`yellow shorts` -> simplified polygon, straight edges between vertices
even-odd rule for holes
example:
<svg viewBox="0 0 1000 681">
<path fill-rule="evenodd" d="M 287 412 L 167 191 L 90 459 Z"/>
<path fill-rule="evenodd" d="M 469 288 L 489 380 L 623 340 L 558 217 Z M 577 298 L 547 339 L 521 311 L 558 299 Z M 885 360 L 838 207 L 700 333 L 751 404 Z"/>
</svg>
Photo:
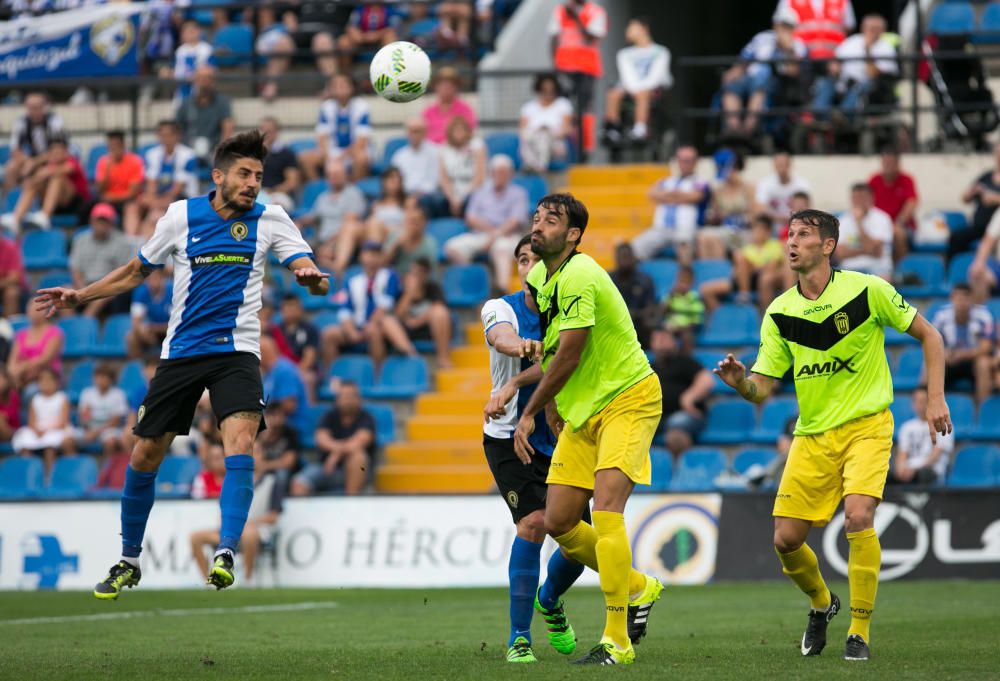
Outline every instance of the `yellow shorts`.
<svg viewBox="0 0 1000 681">
<path fill-rule="evenodd" d="M 620 469 L 636 484 L 649 484 L 651 474 L 650 449 L 662 412 L 662 395 L 658 377 L 654 372 L 620 394 L 602 410 L 590 418 L 576 432 L 566 427 L 561 433 L 554 451 L 547 479 L 547 484 L 558 484 L 593 490 L 596 471 L 608 469 Z"/>
<path fill-rule="evenodd" d="M 833 516 L 842 498 L 850 494 L 859 494 L 881 499 L 886 481 L 892 447 L 893 419 L 891 412 L 887 409 L 881 412 L 852 420 L 823 434 L 794 437 L 776 497 L 773 515 L 810 521 L 817 526 L 826 525 Z"/>
</svg>

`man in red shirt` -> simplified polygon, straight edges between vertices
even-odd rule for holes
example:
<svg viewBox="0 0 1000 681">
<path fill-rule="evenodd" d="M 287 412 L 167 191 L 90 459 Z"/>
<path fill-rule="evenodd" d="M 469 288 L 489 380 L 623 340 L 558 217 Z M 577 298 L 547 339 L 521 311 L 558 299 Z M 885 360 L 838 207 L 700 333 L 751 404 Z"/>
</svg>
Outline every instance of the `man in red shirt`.
<svg viewBox="0 0 1000 681">
<path fill-rule="evenodd" d="M 608 29 L 607 14 L 601 6 L 590 0 L 566 0 L 554 8 L 548 28 L 552 58 L 556 70 L 564 84 L 564 90 L 570 93 L 572 102 L 581 116 L 580 144 L 583 151 L 590 151 L 594 145 L 594 118 L 591 108 L 593 96 L 597 81 L 604 75 L 600 51 L 600 41 L 606 36 Z"/>
<path fill-rule="evenodd" d="M 888 148 L 881 153 L 881 173 L 874 174 L 868 182 L 873 194 L 875 207 L 885 211 L 894 221 L 894 259 L 897 263 L 908 251 L 911 238 L 916 227 L 915 216 L 918 200 L 918 196 L 914 179 L 900 170 L 900 153 L 894 149 Z"/>
<path fill-rule="evenodd" d="M 51 216 L 57 212 L 82 214 L 84 208 L 90 201 L 90 191 L 84 171 L 78 160 L 70 154 L 67 138 L 58 134 L 49 141 L 48 154 L 45 164 L 24 181 L 21 194 L 12 212 L 0 217 L 0 226 L 16 234 L 24 222 L 40 229 L 49 229 L 51 225 Z M 41 208 L 28 216 L 28 212 L 37 198 L 41 201 Z"/>
<path fill-rule="evenodd" d="M 13 240 L 0 237 L 0 296 L 2 294 L 3 314 L 6 319 L 21 312 L 21 297 L 28 289 L 28 282 L 19 247 Z"/>
<path fill-rule="evenodd" d="M 144 162 L 140 156 L 126 150 L 124 131 L 112 131 L 107 134 L 107 153 L 98 160 L 95 176 L 99 201 L 111 204 L 122 217 L 122 226 L 126 234 L 137 234 L 141 216 L 139 204 L 136 200 L 142 191 L 144 179 Z"/>
</svg>

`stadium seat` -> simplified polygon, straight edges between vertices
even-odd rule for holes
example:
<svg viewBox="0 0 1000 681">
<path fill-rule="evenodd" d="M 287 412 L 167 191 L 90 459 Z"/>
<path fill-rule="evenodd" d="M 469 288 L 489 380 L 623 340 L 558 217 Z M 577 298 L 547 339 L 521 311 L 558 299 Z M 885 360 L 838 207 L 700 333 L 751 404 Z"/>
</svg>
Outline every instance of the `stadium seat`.
<svg viewBox="0 0 1000 681">
<path fill-rule="evenodd" d="M 705 427 L 697 438 L 699 442 L 705 444 L 733 445 L 747 442 L 754 427 L 754 409 L 752 404 L 741 399 L 729 399 L 715 402 L 708 407 Z"/>
<path fill-rule="evenodd" d="M 440 20 L 435 17 L 427 17 L 427 18 L 416 20 L 409 24 L 407 31 L 409 38 L 425 40 L 429 36 L 433 36 L 440 26 Z"/>
<path fill-rule="evenodd" d="M 739 451 L 734 458 L 732 467 L 735 472 L 741 475 L 746 475 L 747 471 L 753 466 L 766 466 L 775 458 L 776 454 L 775 450 L 764 448 L 747 448 Z"/>
<path fill-rule="evenodd" d="M 289 149 L 297 155 L 305 151 L 311 151 L 317 149 L 317 142 L 315 137 L 306 137 L 292 140 L 287 143 Z"/>
<path fill-rule="evenodd" d="M 662 300 L 669 292 L 673 286 L 678 272 L 678 265 L 675 260 L 663 258 L 643 261 L 639 265 L 639 269 L 649 275 L 653 280 L 656 297 L 658 301 Z"/>
<path fill-rule="evenodd" d="M 143 371 L 143 363 L 137 359 L 124 364 L 121 369 L 118 382 L 119 387 L 129 396 L 134 392 L 138 390 L 146 391 L 146 380 Z"/>
<path fill-rule="evenodd" d="M 548 192 L 547 185 L 543 177 L 536 175 L 518 175 L 514 177 L 513 183 L 524 188 L 528 195 L 528 207 L 529 215 L 533 214 L 538 203 Z"/>
<path fill-rule="evenodd" d="M 714 448 L 696 447 L 687 451 L 681 456 L 676 470 L 670 483 L 670 490 L 675 492 L 711 490 L 715 488 L 715 479 L 727 469 L 727 462 L 725 454 L 720 450 Z"/>
<path fill-rule="evenodd" d="M 299 432 L 299 439 L 302 446 L 307 449 L 312 449 L 316 447 L 315 438 L 315 432 L 322 418 L 331 408 L 329 404 L 317 404 L 308 406 L 307 413 L 307 425 L 304 429 L 304 432 Z"/>
<path fill-rule="evenodd" d="M 298 214 L 305 214 L 311 211 L 320 195 L 326 190 L 328 185 L 325 180 L 313 180 L 305 185 L 302 192 L 302 198 L 296 212 Z"/>
<path fill-rule="evenodd" d="M 705 260 L 697 260 L 693 262 L 692 266 L 694 274 L 694 288 L 696 289 L 706 282 L 722 279 L 729 280 L 732 276 L 732 265 L 730 261 L 723 259 L 709 259 Z"/>
<path fill-rule="evenodd" d="M 723 304 L 716 309 L 707 322 L 698 340 L 698 344 L 703 346 L 724 347 L 730 347 L 745 345 L 754 345 L 758 344 L 759 320 L 756 310 L 753 306 L 737 304 Z"/>
<path fill-rule="evenodd" d="M 93 370 L 96 363 L 92 360 L 84 360 L 75 364 L 70 372 L 66 387 L 67 396 L 74 405 L 78 401 L 82 391 L 93 383 Z"/>
<path fill-rule="evenodd" d="M 3 204 L 3 212 L 8 213 L 13 211 L 21 194 L 21 189 L 18 187 L 13 187 L 5 196 Z"/>
<path fill-rule="evenodd" d="M 519 150 L 520 142 L 518 134 L 506 132 L 498 132 L 487 135 L 484 140 L 486 145 L 488 155 L 491 159 L 494 155 L 504 154 L 510 157 L 514 164 L 515 169 L 519 169 L 521 162 Z"/>
<path fill-rule="evenodd" d="M 995 323 L 1000 323 L 1000 298 L 994 297 L 987 300 L 985 304 L 987 308 L 993 316 Z"/>
<path fill-rule="evenodd" d="M 0 499 L 29 498 L 37 496 L 42 488 L 44 473 L 42 461 L 38 458 L 17 456 L 7 458 L 0 462 Z"/>
<path fill-rule="evenodd" d="M 947 480 L 948 486 L 961 487 L 969 487 L 990 486 L 1000 483 L 998 472 L 1000 465 L 1000 449 L 992 445 L 975 445 L 962 448 L 955 456 Z"/>
<path fill-rule="evenodd" d="M 96 485 L 98 471 L 95 459 L 90 456 L 81 456 L 64 456 L 57 459 L 52 470 L 49 483 L 41 492 L 41 496 L 48 498 L 55 498 L 66 499 L 83 497 L 92 486 Z"/>
<path fill-rule="evenodd" d="M 254 55 L 253 36 L 253 29 L 250 25 L 232 23 L 218 29 L 212 42 L 214 59 L 218 66 L 225 68 L 241 66 L 250 63 Z"/>
<path fill-rule="evenodd" d="M 375 369 L 371 358 L 366 355 L 344 355 L 333 361 L 327 377 L 354 382 L 362 389 L 371 387 L 375 385 Z"/>
<path fill-rule="evenodd" d="M 906 297 L 912 297 L 925 298 L 948 294 L 948 289 L 945 283 L 945 271 L 943 262 L 939 256 L 930 254 L 908 254 L 896 265 L 895 274 L 899 276 L 912 275 L 920 280 L 921 284 L 901 285 L 898 290 Z"/>
<path fill-rule="evenodd" d="M 987 441 L 996 442 L 1000 441 L 1000 396 L 993 396 L 988 398 L 980 405 L 977 423 L 971 435 L 972 439 L 983 441 Z"/>
<path fill-rule="evenodd" d="M 68 270 L 57 270 L 48 272 L 40 277 L 38 285 L 38 289 L 72 286 L 72 276 Z"/>
<path fill-rule="evenodd" d="M 326 327 L 335 326 L 339 323 L 339 313 L 335 310 L 327 310 L 313 315 L 312 322 L 321 333 Z M 333 286 L 331 286 L 331 290 L 333 290 Z"/>
<path fill-rule="evenodd" d="M 706 370 L 711 371 L 715 368 L 724 355 L 718 351 L 705 349 L 692 351 L 692 355 Z M 726 385 L 717 375 L 713 374 L 715 382 L 712 392 L 713 394 L 731 396 L 734 394 L 731 388 Z"/>
<path fill-rule="evenodd" d="M 906 421 L 914 418 L 914 413 L 909 395 L 902 395 L 897 393 L 894 397 L 894 401 L 889 407 L 894 419 L 895 431 L 897 435 L 901 425 Z"/>
<path fill-rule="evenodd" d="M 36 270 L 56 268 L 64 269 L 68 266 L 66 237 L 61 230 L 35 230 L 27 232 L 23 238 L 22 245 L 23 263 L 28 270 Z"/>
<path fill-rule="evenodd" d="M 94 181 L 96 177 L 96 170 L 99 159 L 107 153 L 107 144 L 102 142 L 91 147 L 87 155 L 86 166 L 86 175 L 89 180 Z"/>
<path fill-rule="evenodd" d="M 889 346 L 906 345 L 908 344 L 917 345 L 918 341 L 908 334 L 904 332 L 901 332 L 890 326 L 886 326 L 884 329 L 884 334 L 885 344 Z"/>
<path fill-rule="evenodd" d="M 17 314 L 6 319 L 10 323 L 15 334 L 19 331 L 30 326 L 30 321 L 25 314 Z"/>
<path fill-rule="evenodd" d="M 931 34 L 973 34 L 976 30 L 975 12 L 970 3 L 947 3 L 935 6 L 930 15 L 927 26 L 927 31 Z"/>
<path fill-rule="evenodd" d="M 760 422 L 751 434 L 750 439 L 753 443 L 768 444 L 773 445 L 784 432 L 789 419 L 795 417 L 798 413 L 798 403 L 794 396 L 780 396 L 770 399 L 764 403 L 761 413 Z"/>
<path fill-rule="evenodd" d="M 673 459 L 672 454 L 667 450 L 662 448 L 654 447 L 650 449 L 651 467 L 651 483 L 649 487 L 641 486 L 641 490 L 656 492 L 665 492 L 669 490 L 672 475 L 673 465 Z"/>
<path fill-rule="evenodd" d="M 127 354 L 126 338 L 131 328 L 131 317 L 127 314 L 118 314 L 110 317 L 105 321 L 100 341 L 92 351 L 95 356 L 101 357 L 124 358 Z"/>
<path fill-rule="evenodd" d="M 60 319 L 58 324 L 65 334 L 63 357 L 68 358 L 77 358 L 91 355 L 98 339 L 98 326 L 95 318 L 82 316 L 77 316 Z"/>
<path fill-rule="evenodd" d="M 411 399 L 429 389 L 429 373 L 427 365 L 424 359 L 419 357 L 390 357 L 385 361 L 376 384 L 366 389 L 362 388 L 362 394 L 365 398 L 378 399 Z"/>
<path fill-rule="evenodd" d="M 489 298 L 489 275 L 486 267 L 480 264 L 449 266 L 445 271 L 442 283 L 448 305 L 455 307 L 471 307 L 478 306 Z"/>
<path fill-rule="evenodd" d="M 11 154 L 11 147 L 6 144 L 0 144 L 0 166 L 6 165 L 10 158 Z"/>
<path fill-rule="evenodd" d="M 186 498 L 190 496 L 192 483 L 203 467 L 197 456 L 180 456 L 172 455 L 164 458 L 158 471 L 156 481 L 156 497 L 161 498 Z"/>
<path fill-rule="evenodd" d="M 950 232 L 966 229 L 968 226 L 968 220 L 966 214 L 960 211 L 944 211 L 943 213 Z"/>
<path fill-rule="evenodd" d="M 979 18 L 977 34 L 973 38 L 974 42 L 980 44 L 995 44 L 1000 42 L 1000 2 L 990 2 L 983 10 Z"/>
<path fill-rule="evenodd" d="M 966 394 L 948 392 L 946 398 L 952 420 L 956 440 L 970 439 L 975 429 L 975 409 L 972 397 Z"/>
<path fill-rule="evenodd" d="M 366 403 L 363 408 L 370 413 L 374 420 L 376 429 L 375 433 L 377 446 L 382 447 L 387 444 L 392 442 L 396 439 L 395 430 L 395 415 L 392 406 L 374 403 Z"/>
<path fill-rule="evenodd" d="M 467 227 L 461 218 L 452 218 L 438 218 L 430 220 L 427 224 L 426 230 L 427 234 L 433 236 L 438 245 L 438 259 L 443 262 L 446 259 L 444 253 L 444 245 L 449 239 L 467 232 Z"/>
<path fill-rule="evenodd" d="M 900 354 L 893 370 L 893 384 L 895 389 L 901 391 L 912 391 L 920 385 L 920 376 L 923 365 L 923 351 L 921 347 L 905 348 Z"/>
<path fill-rule="evenodd" d="M 948 269 L 948 282 L 949 288 L 955 284 L 968 282 L 968 270 L 975 257 L 975 253 L 962 253 L 958 254 L 951 259 Z"/>
<path fill-rule="evenodd" d="M 357 188 L 363 193 L 367 201 L 371 202 L 381 197 L 382 190 L 380 178 L 371 176 L 360 179 L 356 183 Z"/>
<path fill-rule="evenodd" d="M 394 137 L 386 140 L 383 151 L 382 167 L 380 169 L 380 173 L 392 166 L 391 165 L 392 156 L 396 154 L 394 153 L 408 144 L 408 140 L 404 137 Z"/>
</svg>

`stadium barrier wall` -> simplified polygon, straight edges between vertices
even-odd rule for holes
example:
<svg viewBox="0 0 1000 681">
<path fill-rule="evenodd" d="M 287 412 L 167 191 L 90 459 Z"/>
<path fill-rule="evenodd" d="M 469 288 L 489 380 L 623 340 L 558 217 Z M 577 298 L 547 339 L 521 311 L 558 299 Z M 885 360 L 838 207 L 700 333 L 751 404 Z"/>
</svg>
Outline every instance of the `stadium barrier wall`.
<svg viewBox="0 0 1000 681">
<path fill-rule="evenodd" d="M 466 587 L 507 585 L 507 562 L 514 529 L 503 501 L 496 496 L 449 497 L 334 497 L 289 500 L 272 545 L 261 557 L 254 583 L 259 586 L 320 587 Z M 702 584 L 714 580 L 783 579 L 771 546 L 773 494 L 635 495 L 625 516 L 636 566 L 670 584 Z M 883 549 L 883 578 L 995 578 L 1000 572 L 1000 494 L 987 491 L 891 493 L 876 516 Z M 120 552 L 118 537 L 120 507 L 116 502 L 0 503 L 0 589 L 90 589 Z M 144 588 L 194 588 L 202 583 L 190 554 L 189 533 L 218 525 L 218 507 L 215 501 L 162 500 L 150 517 L 142 561 Z M 828 577 L 846 576 L 847 549 L 840 512 L 829 527 L 815 530 L 810 540 Z M 596 574 L 586 572 L 581 584 L 597 585 Z M 556 546 L 548 539 L 543 556 L 548 557 Z"/>
</svg>

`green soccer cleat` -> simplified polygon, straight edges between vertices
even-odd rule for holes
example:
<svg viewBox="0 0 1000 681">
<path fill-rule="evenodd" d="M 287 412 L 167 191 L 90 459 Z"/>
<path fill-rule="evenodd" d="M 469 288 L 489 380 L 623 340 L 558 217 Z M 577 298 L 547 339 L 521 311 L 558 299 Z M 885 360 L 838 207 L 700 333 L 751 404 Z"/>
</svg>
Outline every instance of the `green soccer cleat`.
<svg viewBox="0 0 1000 681">
<path fill-rule="evenodd" d="M 234 561 L 232 553 L 225 551 L 215 556 L 215 557 L 206 582 L 208 585 L 215 586 L 217 590 L 221 590 L 230 586 L 234 583 L 235 579 Z"/>
<path fill-rule="evenodd" d="M 564 608 L 564 602 L 560 599 L 555 608 L 547 610 L 540 605 L 537 591 L 534 606 L 535 610 L 541 614 L 546 623 L 549 643 L 560 654 L 569 655 L 575 651 L 577 642 L 574 630 L 568 621 Z"/>
<path fill-rule="evenodd" d="M 122 560 L 111 567 L 107 577 L 101 582 L 96 585 L 93 594 L 96 598 L 103 600 L 116 600 L 124 587 L 131 588 L 139 584 L 141 577 L 141 571 L 139 567 Z"/>
<path fill-rule="evenodd" d="M 659 580 L 647 575 L 644 591 L 636 599 L 629 602 L 627 613 L 627 624 L 629 638 L 633 644 L 639 643 L 646 634 L 649 614 L 653 605 L 661 596 L 664 586 Z"/>
<path fill-rule="evenodd" d="M 529 642 L 525 637 L 517 637 L 506 653 L 506 661 L 509 663 L 534 663 L 538 660 L 534 655 Z"/>
<path fill-rule="evenodd" d="M 621 651 L 612 641 L 602 640 L 598 645 L 591 649 L 588 655 L 574 662 L 574 664 L 581 665 L 600 665 L 604 666 L 617 665 L 629 665 L 635 663 L 635 652 L 631 643 L 627 649 Z"/>
</svg>

